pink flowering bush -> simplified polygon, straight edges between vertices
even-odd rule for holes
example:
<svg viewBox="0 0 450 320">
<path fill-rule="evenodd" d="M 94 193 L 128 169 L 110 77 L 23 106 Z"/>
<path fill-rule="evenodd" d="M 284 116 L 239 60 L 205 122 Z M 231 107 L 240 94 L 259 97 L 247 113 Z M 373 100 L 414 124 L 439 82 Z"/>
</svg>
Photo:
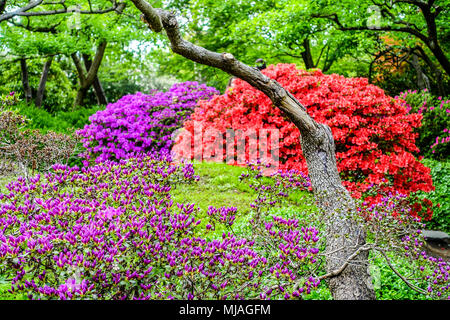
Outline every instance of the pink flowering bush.
<svg viewBox="0 0 450 320">
<path fill-rule="evenodd" d="M 401 93 L 396 99 L 401 101 L 404 107 L 411 113 L 418 113 L 423 115 L 422 126 L 416 129 L 419 134 L 417 142 L 421 155 L 439 160 L 446 159 L 450 153 L 450 100 L 442 97 L 437 97 L 433 96 L 425 90 L 419 92 L 416 90 L 409 90 Z"/>
<path fill-rule="evenodd" d="M 90 117 L 91 123 L 77 133 L 83 137 L 83 146 L 88 150 L 82 156 L 88 160 L 92 158 L 98 163 L 107 160 L 118 160 L 134 156 L 140 153 L 157 152 L 163 155 L 168 155 L 173 142 L 171 138 L 172 133 L 181 126 L 191 113 L 199 100 L 208 100 L 215 94 L 220 93 L 215 89 L 196 82 L 185 82 L 173 85 L 168 92 L 154 92 L 150 94 L 137 93 L 133 95 L 126 95 L 116 102 L 108 105 L 105 110 L 99 111 Z"/>
</svg>

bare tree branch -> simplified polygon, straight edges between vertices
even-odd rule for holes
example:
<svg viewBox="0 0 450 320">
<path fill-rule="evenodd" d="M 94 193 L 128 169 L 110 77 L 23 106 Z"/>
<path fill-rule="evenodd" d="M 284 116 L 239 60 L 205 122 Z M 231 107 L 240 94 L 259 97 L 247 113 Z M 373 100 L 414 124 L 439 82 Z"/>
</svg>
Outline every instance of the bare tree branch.
<svg viewBox="0 0 450 320">
<path fill-rule="evenodd" d="M 3 21 L 8 20 L 15 16 L 22 14 L 40 5 L 43 1 L 44 0 L 34 0 L 36 1 L 31 1 L 29 4 L 14 11 L 8 13 L 4 13 L 0 15 L 0 23 Z M 4 5 L 6 5 L 6 1 L 4 1 Z"/>
<path fill-rule="evenodd" d="M 354 259 L 358 256 L 361 252 L 366 251 L 373 249 L 373 246 L 369 245 L 363 245 L 365 246 L 360 246 L 352 255 L 348 256 L 347 260 L 337 269 L 334 270 L 324 275 L 323 275 L 318 278 L 319 280 L 323 280 L 328 278 L 337 276 L 342 273 L 345 269 L 351 262 Z"/>
</svg>

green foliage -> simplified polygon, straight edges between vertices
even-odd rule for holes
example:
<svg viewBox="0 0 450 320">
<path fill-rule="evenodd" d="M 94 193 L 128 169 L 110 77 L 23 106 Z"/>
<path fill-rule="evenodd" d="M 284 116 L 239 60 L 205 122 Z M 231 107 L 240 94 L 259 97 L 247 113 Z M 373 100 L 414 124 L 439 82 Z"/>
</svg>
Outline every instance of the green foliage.
<svg viewBox="0 0 450 320">
<path fill-rule="evenodd" d="M 419 134 L 417 141 L 417 145 L 420 150 L 420 154 L 426 157 L 440 160 L 448 158 L 450 154 L 450 142 L 436 144 L 437 136 L 440 142 L 442 137 L 449 136 L 443 131 L 450 129 L 450 115 L 447 111 L 450 107 L 449 98 L 436 97 L 425 91 L 408 91 L 400 94 L 400 97 L 404 99 L 411 109 L 411 112 L 416 113 L 420 113 L 423 115 L 422 126 L 416 129 Z"/>
<path fill-rule="evenodd" d="M 427 228 L 435 230 L 441 230 L 446 232 L 450 232 L 450 160 L 440 162 L 432 159 L 425 159 L 421 162 L 431 169 L 431 174 L 435 188 L 435 191 L 427 193 L 420 192 L 417 196 L 426 198 L 432 201 L 434 205 L 433 210 L 433 218 L 427 224 Z"/>
<path fill-rule="evenodd" d="M 84 127 L 85 125 L 89 123 L 89 117 L 98 111 L 104 109 L 104 106 L 97 106 L 93 105 L 95 106 L 86 107 L 71 111 L 63 111 L 55 113 L 55 118 L 59 121 L 63 121 L 69 124 L 69 128 L 80 129 Z"/>
<path fill-rule="evenodd" d="M 152 32 L 138 19 L 140 13 L 134 6 L 127 4 L 122 14 L 113 11 L 105 14 L 68 14 L 41 16 L 29 18 L 15 16 L 14 24 L 5 22 L 0 25 L 0 52 L 2 56 L 0 63 L 0 94 L 11 91 L 22 92 L 21 76 L 19 64 L 19 59 L 26 58 L 29 65 L 30 81 L 30 86 L 36 91 L 42 69 L 43 58 L 51 55 L 55 56 L 51 67 L 44 98 L 44 107 L 51 112 L 66 111 L 72 106 L 78 86 L 78 76 L 71 58 L 72 53 L 86 54 L 93 59 L 99 41 L 107 40 L 107 50 L 103 60 L 110 63 L 110 70 L 115 69 L 105 79 L 111 86 L 127 78 L 132 85 L 137 84 L 135 77 L 143 69 L 140 61 L 143 57 L 138 50 L 139 44 L 151 41 L 158 37 Z M 45 3 L 33 10 L 59 10 L 76 6 L 85 11 L 111 7 L 111 1 L 67 1 L 51 4 Z M 114 93 L 108 97 L 110 101 L 116 100 L 119 95 L 134 93 L 136 88 L 122 88 L 133 91 Z M 88 104 L 94 104 L 96 100 L 90 94 Z M 20 6 L 27 3 L 19 1 L 14 4 Z M 102 76 L 100 67 L 100 81 L 104 80 Z M 14 10 L 11 3 L 9 11 Z"/>
<path fill-rule="evenodd" d="M 335 28 L 347 33 L 359 34 L 367 39 L 374 36 L 378 45 L 362 46 L 366 50 L 366 54 L 358 58 L 366 59 L 371 68 L 370 74 L 374 82 L 392 95 L 408 88 L 419 88 L 417 76 L 418 72 L 425 74 L 429 81 L 430 89 L 441 94 L 445 94 L 449 87 L 448 70 L 443 61 L 450 59 L 449 52 L 448 30 L 449 12 L 450 8 L 448 0 L 424 1 L 392 1 L 348 0 L 336 1 L 326 0 L 308 1 L 318 17 L 322 17 L 322 24 L 332 24 Z M 413 50 L 419 59 L 420 68 L 412 67 Z M 440 50 L 436 49 L 437 45 L 432 43 L 438 43 Z M 431 20 L 426 21 L 425 16 Z M 440 68 L 447 71 L 443 73 Z M 442 50 L 442 55 L 437 52 Z M 437 73 L 442 73 L 438 77 Z"/>
<path fill-rule="evenodd" d="M 44 95 L 44 104 L 43 108 L 52 112 L 63 110 L 68 110 L 72 103 L 75 96 L 75 92 L 70 81 L 62 67 L 62 65 L 58 59 L 54 59 L 49 72 Z M 0 94 L 7 94 L 12 91 L 19 93 L 21 97 L 25 97 L 21 80 L 20 61 L 10 62 L 7 61 L 0 64 Z M 38 87 L 43 67 L 44 59 L 28 59 L 27 62 L 29 78 L 29 83 L 34 97 Z"/>
<path fill-rule="evenodd" d="M 427 297 L 413 290 L 402 280 L 395 274 L 386 262 L 384 258 L 377 255 L 371 254 L 372 259 L 371 260 L 372 268 L 376 271 L 371 274 L 377 300 L 425 300 Z M 395 269 L 404 275 L 409 273 L 408 265 L 409 261 L 406 259 L 398 256 L 394 256 L 396 262 Z M 392 259 L 394 255 L 390 254 L 390 258 Z"/>
<path fill-rule="evenodd" d="M 18 104 L 15 107 L 19 112 L 30 120 L 27 124 L 27 128 L 34 129 L 38 129 L 43 132 L 52 131 L 63 133 L 72 133 L 76 129 L 84 128 L 84 125 L 89 123 L 89 117 L 103 107 L 99 106 L 94 106 L 87 108 L 82 108 L 72 111 L 60 111 L 54 114 L 51 113 L 43 109 L 35 107 L 33 104 L 29 105 L 23 101 Z"/>
<path fill-rule="evenodd" d="M 0 274 L 0 300 L 27 300 L 26 295 L 24 294 L 9 293 L 8 290 L 10 290 L 11 285 L 10 283 L 5 276 Z"/>
</svg>

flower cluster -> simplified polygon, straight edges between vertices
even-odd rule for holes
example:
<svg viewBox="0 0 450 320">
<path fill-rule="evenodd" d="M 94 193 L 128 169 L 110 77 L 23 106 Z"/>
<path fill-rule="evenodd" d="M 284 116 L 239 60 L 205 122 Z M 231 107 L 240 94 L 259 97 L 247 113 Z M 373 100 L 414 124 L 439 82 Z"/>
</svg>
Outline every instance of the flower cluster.
<svg viewBox="0 0 450 320">
<path fill-rule="evenodd" d="M 318 240 L 317 229 L 300 226 L 300 222 L 272 216 L 272 225 L 260 225 L 260 232 L 241 237 L 232 229 L 218 237 L 205 230 L 197 216 L 199 209 L 192 203 L 174 203 L 169 192 L 176 183 L 189 182 L 195 177 L 192 165 L 176 165 L 147 156 L 117 161 L 106 161 L 97 165 L 83 168 L 54 165 L 50 173 L 35 176 L 27 180 L 20 178 L 8 184 L 6 194 L 0 194 L 0 272 L 12 276 L 11 292 L 22 292 L 32 299 L 230 299 L 257 298 L 298 298 L 318 286 L 319 281 L 305 270 L 314 265 L 318 250 L 315 244 Z M 210 208 L 207 214 L 229 227 L 233 225 L 236 208 Z M 275 246 L 281 250 L 271 250 Z"/>
<path fill-rule="evenodd" d="M 168 92 L 153 92 L 148 95 L 140 93 L 125 96 L 116 102 L 108 105 L 105 110 L 99 111 L 90 117 L 91 123 L 77 133 L 83 137 L 83 144 L 87 151 L 82 156 L 88 160 L 94 158 L 97 163 L 107 160 L 115 160 L 124 159 L 142 153 L 155 152 L 168 155 L 173 142 L 171 135 L 187 119 L 199 100 L 206 100 L 219 93 L 216 89 L 196 82 L 186 82 L 173 85 Z"/>
<path fill-rule="evenodd" d="M 413 153 L 419 151 L 414 142 L 418 134 L 412 130 L 420 126 L 422 115 L 410 113 L 397 101 L 386 95 L 382 89 L 368 83 L 366 78 L 347 78 L 335 74 L 326 75 L 319 71 L 306 72 L 298 69 L 292 64 L 278 64 L 261 71 L 267 76 L 277 81 L 290 92 L 308 109 L 308 113 L 317 121 L 330 126 L 335 140 L 337 163 L 344 184 L 354 197 L 360 197 L 368 188 L 370 184 L 383 185 L 384 191 L 396 191 L 407 194 L 420 190 L 429 191 L 433 188 L 429 170 L 414 157 Z M 226 129 L 242 130 L 253 129 L 257 132 L 263 129 L 278 129 L 281 137 L 279 153 L 281 162 L 280 168 L 284 170 L 294 169 L 307 173 L 307 168 L 300 144 L 300 132 L 264 94 L 243 81 L 236 79 L 225 94 L 213 97 L 210 101 L 202 101 L 189 120 L 185 122 L 185 128 L 193 134 L 195 123 L 202 123 L 203 130 L 213 127 L 225 133 Z M 208 149 L 208 141 L 203 141 L 203 148 Z"/>
</svg>

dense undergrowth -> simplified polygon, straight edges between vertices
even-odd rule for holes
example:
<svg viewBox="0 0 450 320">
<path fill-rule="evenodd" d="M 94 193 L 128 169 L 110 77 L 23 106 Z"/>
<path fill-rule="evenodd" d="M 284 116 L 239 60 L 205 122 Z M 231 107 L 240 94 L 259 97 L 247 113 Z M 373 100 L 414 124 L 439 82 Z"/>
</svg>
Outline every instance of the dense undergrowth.
<svg viewBox="0 0 450 320">
<path fill-rule="evenodd" d="M 246 172 L 246 168 L 232 166 L 216 163 L 195 163 L 194 167 L 198 180 L 188 184 L 182 183 L 171 189 L 170 194 L 174 203 L 196 203 L 198 210 L 195 218 L 201 220 L 199 228 L 204 230 L 208 221 L 208 210 L 213 203 L 216 208 L 224 207 L 236 208 L 237 214 L 233 225 L 235 232 L 246 234 L 250 233 L 248 221 L 251 215 L 251 204 L 257 195 L 255 191 L 238 178 Z M 411 289 L 391 271 L 384 260 L 374 254 L 371 259 L 374 281 L 374 286 L 378 299 L 426 299 L 426 296 L 421 295 Z M 291 193 L 286 202 L 270 209 L 270 215 L 275 215 L 287 219 L 297 217 L 303 225 L 313 220 L 314 213 L 318 210 L 311 204 L 312 196 L 309 192 L 297 190 Z M 19 292 L 8 292 L 11 284 L 10 280 L 11 274 L 1 274 L 0 279 L 0 299 L 27 299 L 26 294 Z M 307 299 L 314 299 L 327 300 L 332 298 L 325 282 L 321 282 L 312 292 L 302 298 Z M 227 228 L 223 225 L 217 225 L 214 231 L 207 235 L 207 239 L 220 239 Z M 408 270 L 408 262 L 397 257 L 396 263 L 400 271 Z M 0 193 L 6 191 L 5 185 L 10 181 L 4 178 L 1 183 Z"/>
</svg>

